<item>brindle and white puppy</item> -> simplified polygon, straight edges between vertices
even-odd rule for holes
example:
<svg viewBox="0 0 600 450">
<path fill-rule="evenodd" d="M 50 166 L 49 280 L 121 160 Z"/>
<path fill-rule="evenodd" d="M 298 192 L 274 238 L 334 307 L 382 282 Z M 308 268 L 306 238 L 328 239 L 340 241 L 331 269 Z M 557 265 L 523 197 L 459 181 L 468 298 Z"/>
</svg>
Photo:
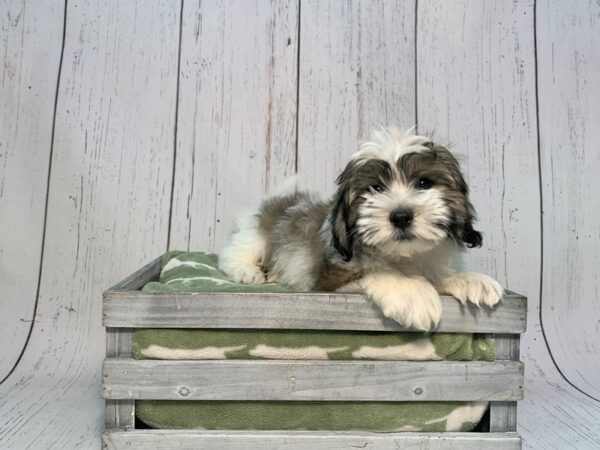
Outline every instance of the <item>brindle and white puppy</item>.
<svg viewBox="0 0 600 450">
<path fill-rule="evenodd" d="M 332 200 L 325 201 L 305 192 L 277 196 L 264 201 L 258 212 L 239 220 L 239 229 L 220 255 L 220 267 L 236 281 L 254 284 L 277 281 L 301 291 L 363 291 L 380 306 L 384 314 L 405 326 L 421 330 L 430 330 L 436 327 L 440 319 L 440 293 L 452 295 L 462 302 L 469 301 L 478 305 L 494 306 L 501 298 L 504 290 L 499 283 L 485 275 L 471 272 L 457 273 L 450 267 L 452 260 L 463 247 L 481 247 L 482 235 L 473 228 L 474 210 L 468 195 L 468 188 L 456 159 L 446 148 L 435 144 L 428 138 L 390 128 L 373 133 L 372 141 L 363 144 L 337 179 L 338 188 Z"/>
</svg>

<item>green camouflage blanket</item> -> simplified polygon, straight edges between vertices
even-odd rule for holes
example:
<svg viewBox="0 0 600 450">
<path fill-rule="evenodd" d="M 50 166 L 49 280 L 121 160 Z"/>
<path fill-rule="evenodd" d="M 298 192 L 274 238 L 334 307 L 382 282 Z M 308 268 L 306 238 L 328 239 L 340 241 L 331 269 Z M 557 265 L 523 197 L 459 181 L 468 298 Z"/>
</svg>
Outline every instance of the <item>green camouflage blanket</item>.
<svg viewBox="0 0 600 450">
<path fill-rule="evenodd" d="M 136 359 L 215 359 L 392 360 L 480 360 L 489 361 L 494 359 L 493 341 L 482 336 L 467 334 L 435 333 L 427 335 L 419 333 L 319 331 L 305 330 L 224 330 L 192 329 L 145 329 L 134 332 L 133 354 Z M 137 401 L 135 414 L 148 425 L 158 428 L 230 429 L 280 430 L 284 429 L 329 430 L 413 431 L 471 431 L 480 420 L 487 406 L 486 402 L 277 402 L 238 401 Z M 198 252 L 188 253 L 174 251 L 163 255 L 163 267 L 159 281 L 148 283 L 143 290 L 162 291 L 277 292 L 288 292 L 286 288 L 280 284 L 245 285 L 234 282 L 218 269 L 216 255 Z"/>
</svg>

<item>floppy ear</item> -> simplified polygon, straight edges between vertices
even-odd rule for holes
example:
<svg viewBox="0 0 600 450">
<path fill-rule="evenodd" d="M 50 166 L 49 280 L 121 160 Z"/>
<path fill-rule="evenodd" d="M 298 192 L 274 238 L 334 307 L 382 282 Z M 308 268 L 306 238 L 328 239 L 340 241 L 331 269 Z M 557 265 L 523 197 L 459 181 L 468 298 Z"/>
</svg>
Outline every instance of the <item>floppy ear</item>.
<svg viewBox="0 0 600 450">
<path fill-rule="evenodd" d="M 447 201 L 452 204 L 456 216 L 456 220 L 453 229 L 453 234 L 469 248 L 481 247 L 482 243 L 482 234 L 473 228 L 473 222 L 475 219 L 475 212 L 472 204 L 469 198 L 469 190 L 458 161 L 452 153 L 445 148 L 439 145 L 433 147 L 432 151 L 437 161 L 441 162 L 443 166 L 447 171 L 446 181 L 453 187 L 454 194 L 448 196 Z"/>
<path fill-rule="evenodd" d="M 460 238 L 465 244 L 468 248 L 481 247 L 482 243 L 482 234 L 478 231 L 474 230 L 472 224 L 472 220 L 468 220 L 470 221 L 466 222 L 463 228 L 462 234 Z"/>
<path fill-rule="evenodd" d="M 354 181 L 356 165 L 355 161 L 350 161 L 336 180 L 338 187 L 333 199 L 333 207 L 330 217 L 333 245 L 345 261 L 350 261 L 353 255 L 354 242 L 353 233 L 354 224 L 351 215 L 351 203 L 353 199 L 353 194 L 352 187 Z"/>
<path fill-rule="evenodd" d="M 459 234 L 460 240 L 464 243 L 467 248 L 482 247 L 482 234 L 473 228 L 473 222 L 475 219 L 476 214 L 469 197 L 469 190 L 463 175 L 462 174 L 459 169 L 460 186 L 464 199 L 464 220 L 461 232 Z"/>
<path fill-rule="evenodd" d="M 351 225 L 349 222 L 349 193 L 342 183 L 334 197 L 334 204 L 330 219 L 332 229 L 333 245 L 345 261 L 350 261 L 353 255 L 353 240 L 351 232 Z"/>
</svg>

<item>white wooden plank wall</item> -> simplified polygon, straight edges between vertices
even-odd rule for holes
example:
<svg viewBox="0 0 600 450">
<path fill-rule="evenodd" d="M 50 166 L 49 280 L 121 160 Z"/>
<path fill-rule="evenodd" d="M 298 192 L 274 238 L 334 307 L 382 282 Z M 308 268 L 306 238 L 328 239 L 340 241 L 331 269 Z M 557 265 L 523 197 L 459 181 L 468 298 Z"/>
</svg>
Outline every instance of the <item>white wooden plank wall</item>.
<svg viewBox="0 0 600 450">
<path fill-rule="evenodd" d="M 600 53 L 596 44 L 600 33 L 600 7 L 597 2 L 435 0 L 404 1 L 266 0 L 117 2 L 8 0 L 0 6 L 0 240 L 0 381 L 16 367 L 0 387 L 0 448 L 97 448 L 104 421 L 99 382 L 104 342 L 100 319 L 100 292 L 169 247 L 218 250 L 232 228 L 235 210 L 256 203 L 286 176 L 299 172 L 302 186 L 331 193 L 335 176 L 372 127 L 382 124 L 415 125 L 462 154 L 484 238 L 484 248 L 469 252 L 463 265 L 489 273 L 530 298 L 529 328 L 521 347 L 526 369 L 525 401 L 520 402 L 518 420 L 525 448 L 600 448 L 598 293 L 598 170 Z"/>
<path fill-rule="evenodd" d="M 166 249 L 172 167 L 179 12 L 169 1 L 157 2 L 150 9 L 144 0 L 102 4 L 91 0 L 67 3 L 63 65 L 59 82 L 51 167 L 45 241 L 43 251 L 41 285 L 32 336 L 21 361 L 12 375 L 0 387 L 0 448 L 12 449 L 31 448 L 98 448 L 103 421 L 103 402 L 100 397 L 100 373 L 98 369 L 104 353 L 104 331 L 101 325 L 101 292 L 106 286 Z M 61 28 L 61 11 L 53 19 L 47 18 L 46 5 L 41 3 L 28 12 L 42 23 L 52 19 Z M 29 282 L 36 283 L 36 265 L 32 264 Z M 57 60 L 46 68 L 57 75 Z M 32 151 L 24 146 L 19 152 Z"/>
<path fill-rule="evenodd" d="M 176 163 L 171 224 L 171 248 L 217 250 L 231 232 L 235 214 L 234 205 L 253 205 L 284 177 L 295 173 L 297 47 L 298 43 L 298 0 L 252 2 L 240 0 L 223 1 L 216 0 L 204 2 L 184 2 L 182 31 Z"/>
<path fill-rule="evenodd" d="M 311 190 L 333 193 L 335 177 L 341 172 L 350 155 L 357 150 L 359 141 L 366 139 L 373 128 L 388 124 L 407 124 L 411 127 L 415 122 L 415 65 L 414 51 L 415 1 L 356 1 L 350 2 L 334 1 L 302 0 L 301 5 L 301 18 L 298 123 L 298 169 L 300 185 Z"/>
<path fill-rule="evenodd" d="M 542 1 L 538 7 L 538 60 L 540 67 L 538 79 L 539 87 L 539 116 L 543 221 L 543 249 L 544 253 L 542 318 L 549 344 L 558 367 L 576 386 L 600 401 L 600 370 L 598 358 L 600 354 L 600 277 L 596 269 L 600 258 L 600 178 L 597 173 L 600 168 L 600 91 L 598 87 L 600 80 L 600 6 L 597 2 L 582 2 L 578 8 L 570 8 L 562 1 Z"/>
<path fill-rule="evenodd" d="M 3 68 L 0 78 L 0 324 L 0 343 L 12 343 L 1 348 L 0 355 L 0 380 L 2 380 L 15 364 L 25 344 L 30 329 L 35 303 L 43 232 L 49 158 L 50 154 L 54 104 L 62 38 L 63 2 L 44 2 L 40 0 L 26 4 L 20 1 L 3 2 L 0 6 L 0 61 Z M 46 5 L 45 12 L 47 20 L 39 21 L 42 4 Z"/>
</svg>

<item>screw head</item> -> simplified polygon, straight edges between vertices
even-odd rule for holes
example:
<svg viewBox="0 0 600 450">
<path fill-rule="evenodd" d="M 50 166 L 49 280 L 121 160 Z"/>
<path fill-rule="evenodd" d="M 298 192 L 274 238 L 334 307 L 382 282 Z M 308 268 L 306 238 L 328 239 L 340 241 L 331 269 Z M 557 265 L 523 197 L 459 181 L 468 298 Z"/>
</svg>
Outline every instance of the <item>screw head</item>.
<svg viewBox="0 0 600 450">
<path fill-rule="evenodd" d="M 179 388 L 179 394 L 183 396 L 186 396 L 190 394 L 190 389 L 184 386 Z"/>
</svg>

